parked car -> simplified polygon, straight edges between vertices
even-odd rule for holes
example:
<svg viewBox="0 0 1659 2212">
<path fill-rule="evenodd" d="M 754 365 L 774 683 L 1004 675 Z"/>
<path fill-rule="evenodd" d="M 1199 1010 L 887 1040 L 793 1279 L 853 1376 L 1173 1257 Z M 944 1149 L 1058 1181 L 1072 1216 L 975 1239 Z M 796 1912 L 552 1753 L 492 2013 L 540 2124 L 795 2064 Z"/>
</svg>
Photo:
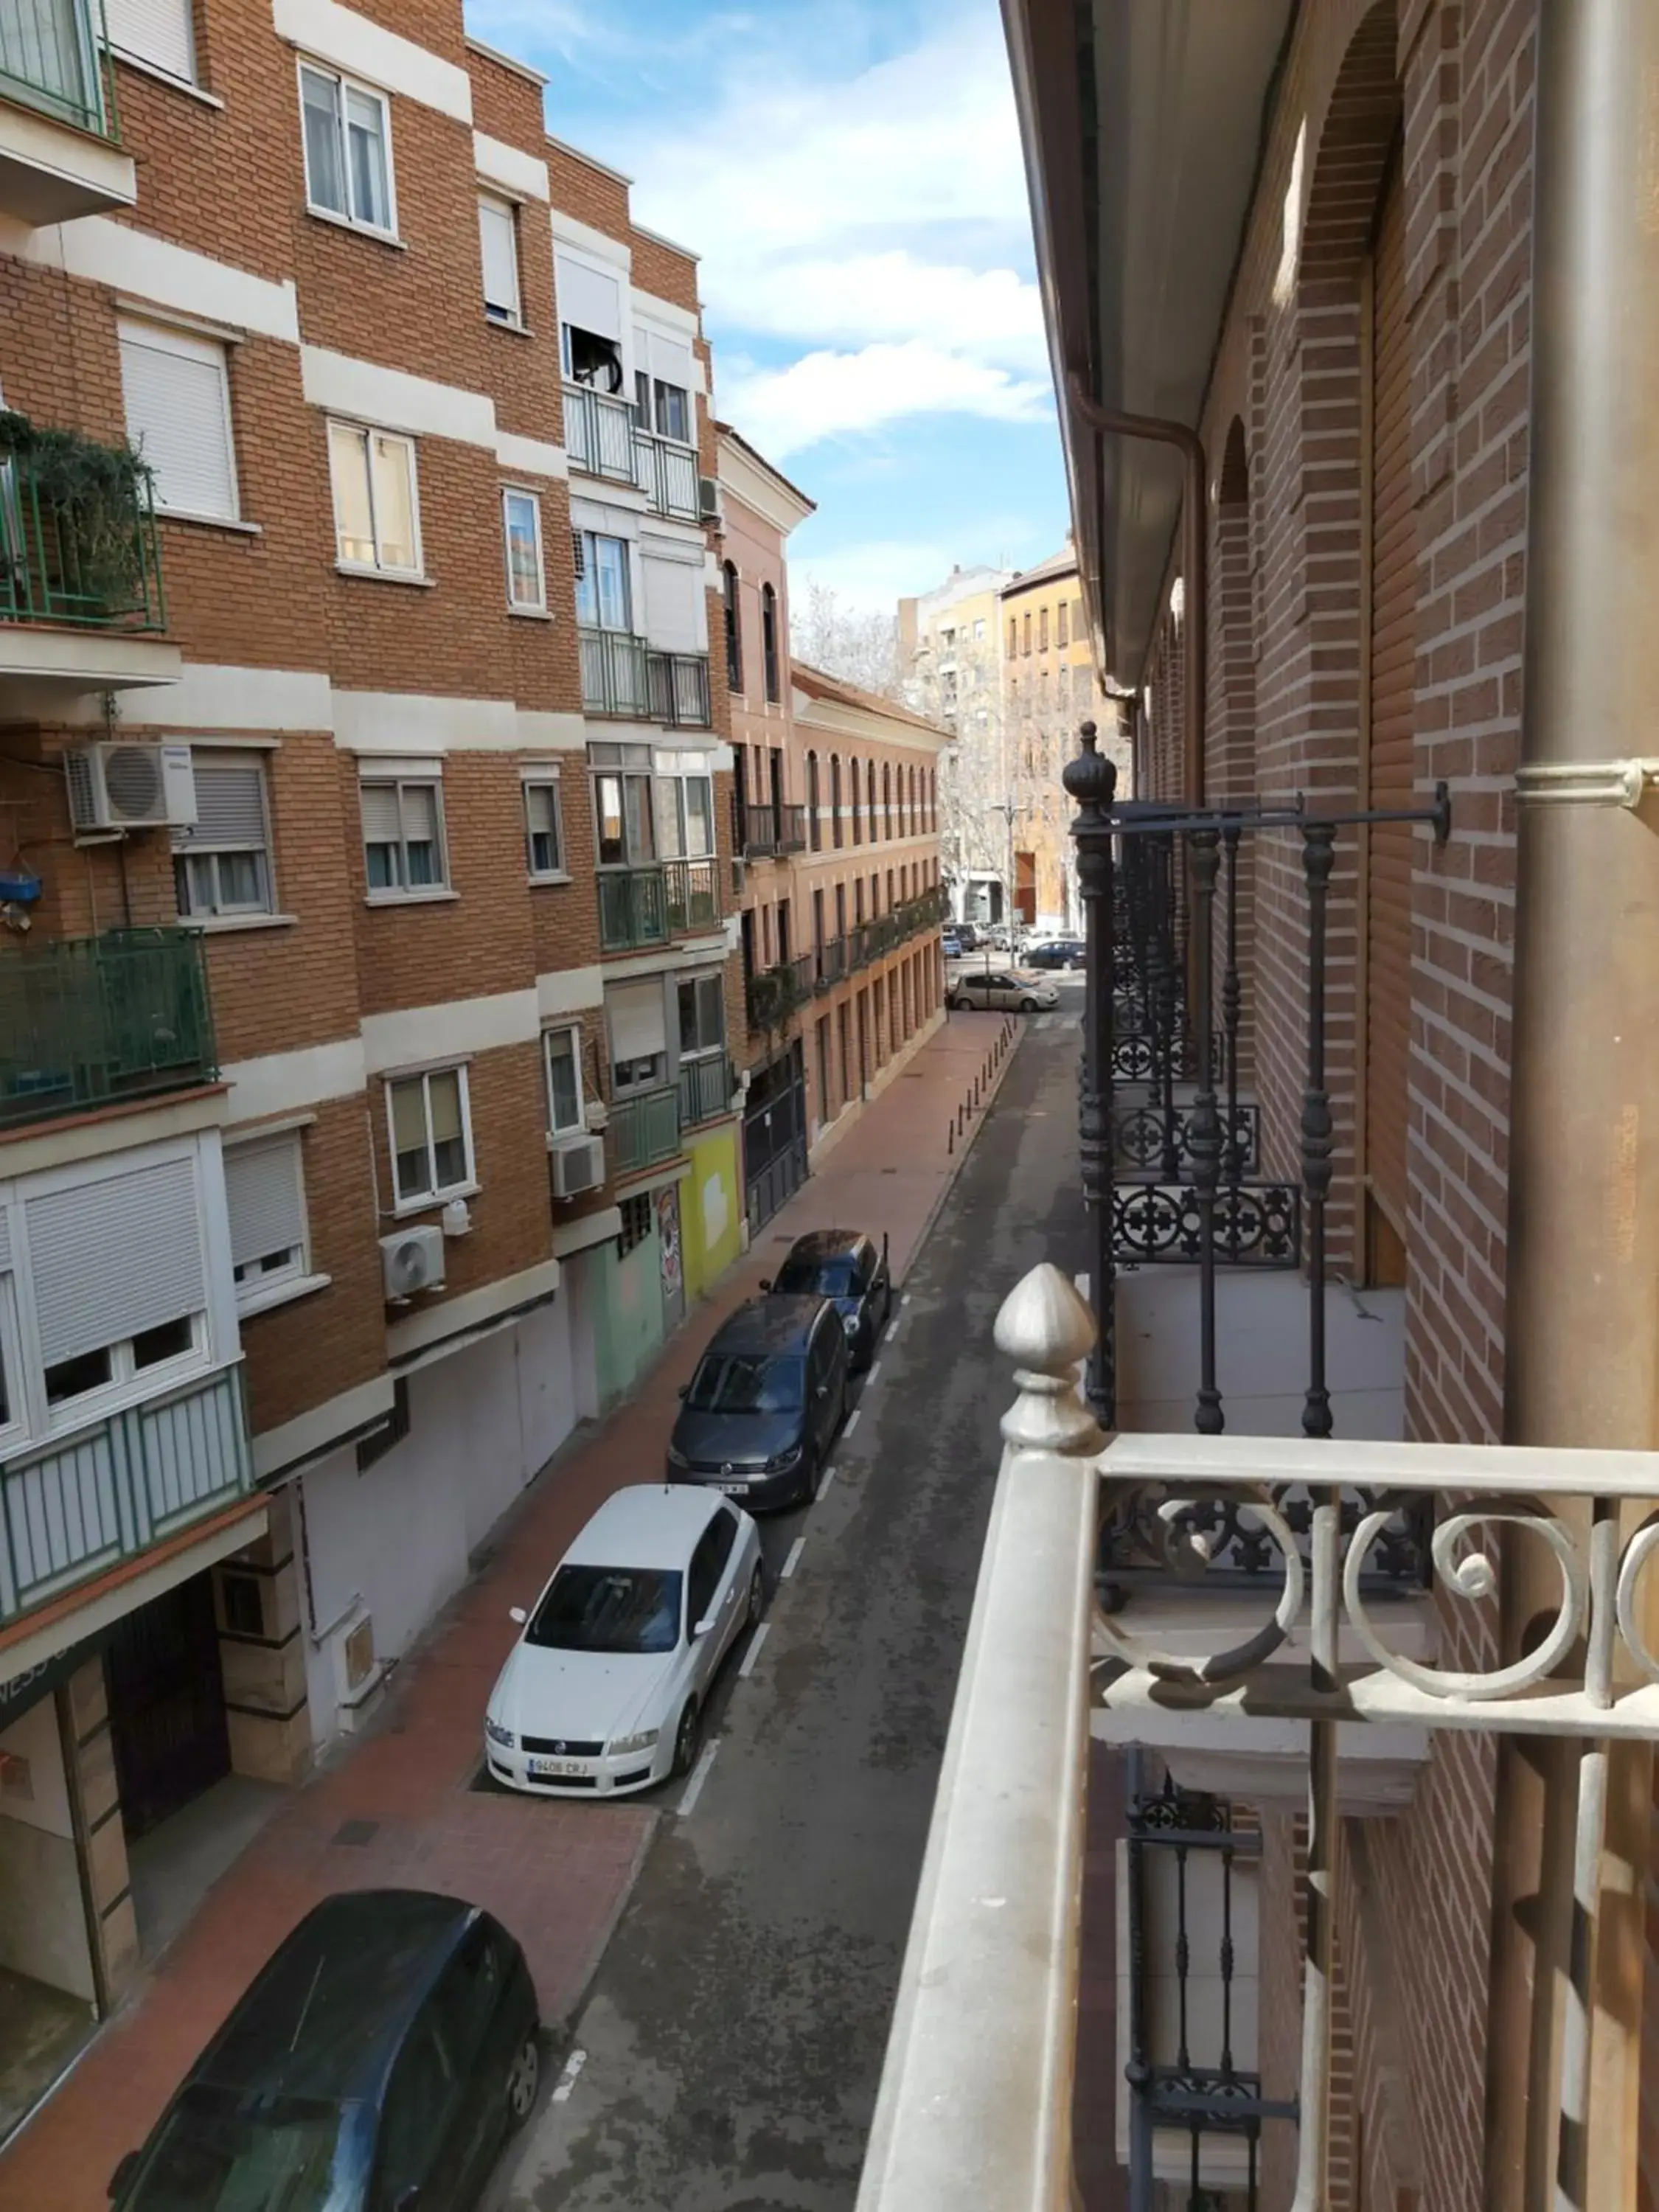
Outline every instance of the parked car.
<svg viewBox="0 0 1659 2212">
<path fill-rule="evenodd" d="M 830 1229 L 811 1232 L 795 1242 L 774 1281 L 763 1279 L 761 1289 L 776 1295 L 815 1295 L 833 1303 L 841 1316 L 854 1373 L 867 1369 L 891 1310 L 892 1288 L 885 1235 L 879 1249 L 869 1235 L 848 1230 Z"/>
<path fill-rule="evenodd" d="M 948 960 L 959 959 L 963 954 L 963 949 L 958 933 L 945 928 L 941 936 L 941 948 L 944 957 Z"/>
<path fill-rule="evenodd" d="M 143 2146 L 121 2159 L 108 2190 L 117 2212 L 222 2212 L 232 2206 L 311 2212 L 458 2212 L 476 2203 L 506 2135 L 527 2118 L 535 2103 L 541 2053 L 536 1993 L 520 1945 L 491 1915 L 457 1898 L 410 1890 L 371 1890 L 331 1896 L 313 1909 L 281 1944 L 185 2078 Z"/>
<path fill-rule="evenodd" d="M 977 948 L 981 940 L 978 927 L 971 921 L 964 921 L 957 925 L 956 933 L 959 943 L 964 953 Z"/>
<path fill-rule="evenodd" d="M 690 1769 L 700 1748 L 701 1715 L 721 1661 L 739 1634 L 759 1620 L 765 1601 L 758 1533 L 750 1516 L 734 1505 L 684 1488 L 655 1485 L 627 1486 L 607 1498 L 572 1544 L 530 1612 L 511 1610 L 522 1632 L 492 1689 L 483 1727 L 489 1771 L 509 1788 L 548 1795 L 614 1795 L 640 1790 Z"/>
<path fill-rule="evenodd" d="M 773 1295 L 749 1300 L 726 1320 L 711 1340 L 683 1398 L 668 1449 L 668 1475 L 676 1482 L 712 1485 L 756 1510 L 810 1501 L 830 1446 L 844 1419 L 849 1364 L 844 1324 L 835 1306 L 821 1297 Z"/>
<path fill-rule="evenodd" d="M 1084 939 L 1071 937 L 1060 937 L 1032 941 L 1024 947 L 1021 956 L 1022 965 L 1029 969 L 1040 970 L 1073 969 L 1083 968 L 1085 960 L 1086 948 Z"/>
<path fill-rule="evenodd" d="M 951 978 L 946 994 L 947 1007 L 1031 1012 L 1056 1007 L 1059 994 L 1054 984 L 1036 975 L 1024 975 L 1004 967 L 981 970 L 964 967 Z"/>
</svg>

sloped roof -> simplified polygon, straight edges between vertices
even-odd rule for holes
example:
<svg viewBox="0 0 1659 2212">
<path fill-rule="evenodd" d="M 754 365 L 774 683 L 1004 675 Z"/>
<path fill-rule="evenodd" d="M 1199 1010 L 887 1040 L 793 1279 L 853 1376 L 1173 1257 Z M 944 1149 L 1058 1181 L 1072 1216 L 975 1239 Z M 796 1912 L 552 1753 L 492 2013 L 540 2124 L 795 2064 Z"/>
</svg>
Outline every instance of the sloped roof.
<svg viewBox="0 0 1659 2212">
<path fill-rule="evenodd" d="M 816 512 L 817 504 L 728 422 L 716 418 L 714 427 L 719 435 L 728 439 L 742 451 L 752 463 L 771 477 L 811 512 Z"/>
<path fill-rule="evenodd" d="M 1018 573 L 1003 587 L 1000 595 L 1003 599 L 1012 598 L 1028 589 L 1062 575 L 1077 572 L 1078 565 L 1074 546 L 1069 542 L 1059 552 L 1026 570 Z"/>
<path fill-rule="evenodd" d="M 949 741 L 953 732 L 895 702 L 867 691 L 793 658 L 790 664 L 793 684 L 810 696 L 860 709 L 926 731 L 933 737 Z"/>
</svg>

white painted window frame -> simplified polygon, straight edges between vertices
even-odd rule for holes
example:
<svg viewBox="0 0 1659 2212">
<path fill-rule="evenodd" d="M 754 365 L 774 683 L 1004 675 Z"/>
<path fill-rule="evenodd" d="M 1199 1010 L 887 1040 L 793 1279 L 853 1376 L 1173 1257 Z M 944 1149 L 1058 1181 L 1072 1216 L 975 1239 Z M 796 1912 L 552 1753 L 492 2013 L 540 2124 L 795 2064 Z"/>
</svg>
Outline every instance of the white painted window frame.
<svg viewBox="0 0 1659 2212">
<path fill-rule="evenodd" d="M 509 612 L 522 615 L 544 615 L 549 611 L 546 583 L 545 561 L 540 495 L 522 484 L 503 484 L 501 490 L 503 555 L 506 580 L 507 602 Z M 511 536 L 508 516 L 510 502 L 515 500 L 527 501 L 532 513 L 535 550 L 537 595 L 533 600 L 515 599 L 511 554 Z"/>
<path fill-rule="evenodd" d="M 382 240 L 400 239 L 390 95 L 385 89 L 310 54 L 296 54 L 295 92 L 298 104 L 307 211 L 318 218 Z M 337 117 L 348 204 L 351 197 L 345 98 L 351 90 L 377 103 L 382 113 L 388 221 L 386 227 L 364 220 L 352 212 L 331 209 L 313 198 L 305 127 L 304 73 L 307 71 L 336 85 L 338 99 Z"/>
<path fill-rule="evenodd" d="M 470 1109 L 470 1087 L 465 1060 L 445 1062 L 400 1075 L 387 1074 L 382 1080 L 392 1198 L 392 1216 L 399 1218 L 426 1212 L 458 1196 L 473 1195 L 478 1189 Z M 459 1182 L 431 1188 L 421 1195 L 404 1197 L 398 1193 L 397 1180 L 397 1139 L 392 1109 L 393 1089 L 402 1085 L 421 1085 L 428 1170 L 435 1178 L 435 1158 L 430 1107 L 430 1084 L 434 1076 L 453 1074 L 457 1080 L 464 1153 L 464 1176 Z"/>
<path fill-rule="evenodd" d="M 586 1133 L 586 1097 L 583 1079 L 583 1033 L 580 1024 L 561 1023 L 544 1029 L 543 1038 L 544 1077 L 547 1097 L 550 1134 L 556 1138 L 579 1135 Z M 575 1079 L 576 1096 L 576 1120 L 572 1123 L 560 1124 L 555 1111 L 551 1079 L 551 1052 L 555 1040 L 570 1040 Z"/>
<path fill-rule="evenodd" d="M 110 1379 L 74 1396 L 52 1403 L 46 1399 L 46 1367 L 40 1369 L 40 1389 L 46 1409 L 47 1436 L 56 1437 L 117 1412 L 139 1399 L 162 1393 L 177 1382 L 207 1371 L 210 1365 L 208 1316 L 204 1308 L 190 1315 L 191 1341 L 189 1351 L 142 1368 L 134 1364 L 132 1339 L 122 1340 L 106 1346 L 111 1358 Z"/>
<path fill-rule="evenodd" d="M 525 809 L 526 854 L 528 880 L 533 884 L 567 883 L 571 880 L 566 864 L 565 830 L 562 817 L 561 778 L 557 771 L 543 769 L 521 774 L 521 790 Z M 536 866 L 532 842 L 533 831 L 529 815 L 529 793 L 534 789 L 551 792 L 556 860 L 552 869 L 540 869 Z"/>
<path fill-rule="evenodd" d="M 523 331 L 526 328 L 523 292 L 523 257 L 520 250 L 520 203 L 500 190 L 481 185 L 477 195 L 481 210 L 487 204 L 505 213 L 508 220 L 513 260 L 514 286 L 514 303 L 510 313 L 498 313 L 488 295 L 488 286 L 485 283 L 483 304 L 487 321 L 497 327 Z"/>
<path fill-rule="evenodd" d="M 181 520 L 219 524 L 244 521 L 231 388 L 232 341 L 209 330 L 167 321 L 160 316 L 123 313 L 118 317 L 118 348 L 130 330 L 137 342 L 161 340 L 161 349 L 171 349 L 184 356 L 214 356 L 219 374 L 219 391 L 229 477 L 230 505 L 226 514 L 169 507 L 158 498 L 155 502 L 156 514 Z"/>
<path fill-rule="evenodd" d="M 233 749 L 258 772 L 264 831 L 263 843 L 258 848 L 233 844 L 192 847 L 173 852 L 175 867 L 182 861 L 186 879 L 190 878 L 192 860 L 212 860 L 214 881 L 218 884 L 217 857 L 222 853 L 242 853 L 257 850 L 263 864 L 264 896 L 260 902 L 247 905 L 216 902 L 207 907 L 179 907 L 180 919 L 204 925 L 243 921 L 278 913 L 270 815 L 269 767 L 262 748 L 245 747 Z M 192 748 L 192 752 L 228 752 L 234 748 L 207 745 Z"/>
<path fill-rule="evenodd" d="M 337 567 L 350 574 L 404 580 L 426 580 L 418 465 L 418 441 L 408 434 L 351 417 L 331 414 L 325 418 L 334 520 Z M 373 458 L 367 441 L 376 437 L 404 447 L 408 453 L 414 565 L 407 568 L 391 564 L 382 560 L 380 517 L 374 495 Z M 333 434 L 337 429 L 364 440 L 371 524 L 377 558 L 370 564 L 353 559 L 343 553 L 338 489 L 333 465 Z"/>
<path fill-rule="evenodd" d="M 360 825 L 365 866 L 366 896 L 371 904 L 397 904 L 454 896 L 451 885 L 442 774 L 379 773 L 365 760 L 359 763 Z M 393 788 L 398 793 L 400 835 L 398 842 L 403 881 L 394 885 L 377 886 L 368 883 L 368 852 L 369 842 L 361 819 L 362 793 L 370 786 Z M 431 884 L 412 884 L 408 881 L 407 839 L 403 831 L 402 799 L 404 788 L 428 788 L 434 793 L 438 869 L 437 878 Z"/>
<path fill-rule="evenodd" d="M 263 1130 L 256 1127 L 227 1135 L 222 1143 L 227 1159 L 233 1152 L 282 1143 L 293 1146 L 300 1198 L 301 1241 L 297 1247 L 289 1248 L 293 1256 L 282 1268 L 252 1275 L 246 1281 L 239 1280 L 233 1261 L 232 1285 L 239 1316 L 249 1316 L 285 1302 L 302 1291 L 324 1286 L 331 1279 L 313 1274 L 308 1201 L 307 1194 L 302 1136 L 301 1129 Z"/>
</svg>

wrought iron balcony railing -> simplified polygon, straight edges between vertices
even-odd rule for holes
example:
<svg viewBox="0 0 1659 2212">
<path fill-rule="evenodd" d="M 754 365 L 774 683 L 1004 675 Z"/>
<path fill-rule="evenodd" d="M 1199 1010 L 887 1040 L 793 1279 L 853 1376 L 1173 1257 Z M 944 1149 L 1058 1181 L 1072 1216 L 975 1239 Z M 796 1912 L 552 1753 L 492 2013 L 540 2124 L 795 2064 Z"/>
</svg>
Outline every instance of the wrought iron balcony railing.
<svg viewBox="0 0 1659 2212">
<path fill-rule="evenodd" d="M 702 519 L 696 450 L 641 428 L 635 430 L 639 486 L 646 491 L 653 513 L 695 522 Z"/>
<path fill-rule="evenodd" d="M 706 654 L 675 653 L 647 650 L 646 657 L 650 719 L 673 726 L 708 727 L 710 723 L 709 663 Z"/>
<path fill-rule="evenodd" d="M 204 943 L 198 933 L 160 928 L 120 932 L 0 951 L 0 1127 L 95 1109 L 215 1080 L 217 1071 Z"/>
<path fill-rule="evenodd" d="M 634 408 L 627 400 L 586 386 L 567 381 L 563 386 L 566 449 L 572 465 L 588 473 L 632 485 L 638 483 L 638 466 L 635 449 Z"/>
<path fill-rule="evenodd" d="M 754 974 L 745 987 L 750 1030 L 759 1032 L 781 1029 L 790 1018 L 813 998 L 817 987 L 817 957 L 811 952 Z"/>
<path fill-rule="evenodd" d="M 848 939 L 842 936 L 837 936 L 817 948 L 816 953 L 816 988 L 821 992 L 830 989 L 842 980 L 849 971 Z"/>
<path fill-rule="evenodd" d="M 584 628 L 578 630 L 583 708 L 588 714 L 636 720 L 649 718 L 653 690 L 647 673 L 647 651 L 643 639 L 627 632 Z"/>
<path fill-rule="evenodd" d="M 120 139 L 113 79 L 101 0 L 0 0 L 0 98 L 13 100 L 117 144 Z"/>
<path fill-rule="evenodd" d="M 721 1116 L 732 1110 L 732 1078 L 729 1058 L 723 1051 L 683 1063 L 679 1072 L 679 1119 L 682 1128 L 695 1127 Z"/>
<path fill-rule="evenodd" d="M 608 1133 L 611 1175 L 614 1179 L 675 1156 L 681 1147 L 681 1091 L 678 1085 L 617 1099 L 611 1105 Z"/>
<path fill-rule="evenodd" d="M 21 452 L 8 459 L 0 453 L 0 621 L 60 624 L 106 630 L 153 634 L 167 627 L 157 527 L 148 483 L 110 481 L 71 489 L 48 459 Z"/>
</svg>

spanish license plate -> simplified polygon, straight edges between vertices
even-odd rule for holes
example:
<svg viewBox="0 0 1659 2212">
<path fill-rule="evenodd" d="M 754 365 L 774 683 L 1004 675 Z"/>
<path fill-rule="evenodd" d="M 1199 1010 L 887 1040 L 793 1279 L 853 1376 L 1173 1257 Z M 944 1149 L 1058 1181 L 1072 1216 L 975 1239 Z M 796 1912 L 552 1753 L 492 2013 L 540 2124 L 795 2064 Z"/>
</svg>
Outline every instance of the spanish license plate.
<svg viewBox="0 0 1659 2212">
<path fill-rule="evenodd" d="M 722 1493 L 730 1496 L 741 1498 L 748 1495 L 750 1486 L 747 1482 L 726 1482 L 722 1481 L 716 1486 Z"/>
<path fill-rule="evenodd" d="M 532 1756 L 528 1761 L 528 1771 L 533 1778 L 551 1779 L 570 1778 L 585 1776 L 589 1771 L 587 1762 L 564 1759 Z"/>
</svg>

